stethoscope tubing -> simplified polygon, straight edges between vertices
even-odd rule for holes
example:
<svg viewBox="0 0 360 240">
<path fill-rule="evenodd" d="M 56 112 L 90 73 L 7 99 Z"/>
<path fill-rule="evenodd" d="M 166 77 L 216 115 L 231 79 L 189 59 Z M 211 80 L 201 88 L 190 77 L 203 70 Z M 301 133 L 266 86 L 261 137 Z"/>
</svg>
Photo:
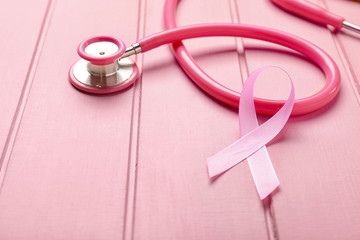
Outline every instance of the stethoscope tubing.
<svg viewBox="0 0 360 240">
<path fill-rule="evenodd" d="M 217 82 L 204 72 L 196 63 L 181 41 L 186 39 L 204 37 L 217 36 L 240 37 L 250 38 L 267 41 L 287 47 L 296 51 L 302 54 L 310 59 L 320 67 L 325 74 L 326 78 L 325 84 L 321 90 L 313 95 L 308 97 L 297 99 L 294 104 L 292 115 L 299 115 L 309 113 L 322 108 L 335 98 L 340 88 L 340 73 L 336 64 L 330 56 L 324 51 L 309 41 L 288 33 L 270 28 L 259 26 L 229 23 L 222 23 L 200 24 L 181 27 L 177 27 L 175 17 L 175 13 L 177 5 L 177 0 L 167 0 L 165 4 L 164 13 L 164 18 L 165 26 L 168 30 L 150 35 L 138 41 L 143 52 L 145 52 L 165 44 L 170 44 L 173 53 L 179 64 L 191 79 L 202 89 L 210 95 L 220 101 L 235 108 L 239 106 L 240 93 L 226 87 Z M 255 98 L 256 113 L 268 115 L 273 115 L 282 107 L 285 102 L 284 100 L 275 100 L 259 98 Z"/>
<path fill-rule="evenodd" d="M 223 23 L 200 24 L 177 27 L 175 19 L 177 0 L 166 0 L 164 19 L 167 30 L 147 36 L 126 49 L 123 40 L 109 36 L 97 36 L 85 40 L 78 46 L 78 52 L 82 59 L 73 64 L 69 71 L 69 81 L 77 88 L 83 91 L 99 94 L 111 93 L 120 91 L 133 84 L 138 75 L 138 69 L 133 61 L 127 58 L 132 55 L 145 52 L 165 44 L 170 44 L 173 53 L 179 64 L 189 77 L 203 90 L 211 96 L 224 103 L 238 109 L 240 98 L 240 93 L 224 86 L 213 79 L 202 70 L 197 64 L 181 41 L 186 39 L 219 36 L 251 38 L 270 42 L 284 46 L 299 52 L 313 61 L 325 72 L 326 81 L 322 89 L 313 95 L 295 101 L 292 115 L 305 114 L 320 109 L 333 100 L 339 91 L 340 85 L 340 74 L 337 65 L 327 53 L 312 43 L 289 33 L 266 27 L 245 24 Z M 268 115 L 273 115 L 284 105 L 286 101 L 260 98 L 254 98 L 257 113 Z M 128 61 L 129 69 L 120 67 L 120 62 Z M 110 44 L 113 50 L 99 50 Z M 112 52 L 117 47 L 117 51 Z M 95 52 L 94 47 L 98 48 Z"/>
</svg>

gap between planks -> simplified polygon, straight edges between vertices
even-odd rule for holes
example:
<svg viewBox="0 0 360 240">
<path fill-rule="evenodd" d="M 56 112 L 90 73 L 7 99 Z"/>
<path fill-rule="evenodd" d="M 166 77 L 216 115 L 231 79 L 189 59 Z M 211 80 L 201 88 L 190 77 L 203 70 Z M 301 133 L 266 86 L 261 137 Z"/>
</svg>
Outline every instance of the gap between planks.
<svg viewBox="0 0 360 240">
<path fill-rule="evenodd" d="M 10 160 L 11 154 L 20 125 L 27 101 L 36 72 L 39 61 L 56 4 L 56 0 L 49 0 L 46 9 L 34 50 L 19 100 L 0 160 L 0 192 L 6 174 L 6 170 Z M 131 123 L 130 139 L 128 165 L 127 189 L 126 196 L 123 235 L 124 240 L 133 240 L 135 223 L 137 167 L 139 144 L 138 145 L 141 114 L 141 101 L 142 79 L 142 74 L 140 74 L 138 81 L 134 84 Z M 275 218 L 271 203 L 271 196 L 267 203 L 263 203 L 264 209 L 265 221 L 268 229 L 269 239 L 279 239 L 275 222 Z M 238 54 L 239 64 L 242 80 L 244 82 L 248 75 L 248 68 L 245 56 L 244 44 L 242 39 L 236 39 L 236 46 Z M 146 11 L 147 0 L 139 0 L 138 19 L 137 39 L 144 38 Z M 238 13 L 238 7 L 235 0 L 229 0 L 232 21 L 240 24 L 240 19 Z M 143 55 L 136 55 L 136 61 L 141 72 L 143 64 Z"/>
<path fill-rule="evenodd" d="M 136 199 L 137 183 L 137 169 L 138 161 L 140 128 L 141 112 L 142 83 L 143 76 L 142 71 L 144 59 L 144 54 L 136 55 L 136 62 L 138 66 L 140 74 L 137 81 L 135 83 L 133 89 L 133 95 L 132 108 L 131 123 L 129 140 L 130 144 L 129 145 L 128 168 L 127 174 L 126 193 L 123 234 L 123 240 L 131 240 L 134 238 L 135 220 Z M 145 34 L 145 28 L 146 10 L 147 0 L 139 0 L 138 13 L 137 40 L 143 38 Z"/>
<path fill-rule="evenodd" d="M 344 45 L 337 33 L 330 29 L 329 30 L 331 31 L 331 35 L 335 45 L 337 51 L 340 57 L 342 65 L 343 65 L 345 70 L 346 74 L 347 75 L 353 90 L 355 97 L 357 101 L 358 105 L 360 105 L 360 85 L 355 73 L 355 72 L 349 58 L 345 50 Z M 318 1 L 320 5 L 328 10 L 329 10 L 328 6 L 324 0 L 320 0 Z"/>
<path fill-rule="evenodd" d="M 276 221 L 274 209 L 272 205 L 272 197 L 271 195 L 262 201 L 265 222 L 269 240 L 279 240 L 279 235 L 277 226 Z M 245 49 L 244 42 L 242 38 L 235 38 L 235 41 L 238 57 L 239 66 L 241 75 L 242 83 L 244 84 L 249 75 L 249 71 L 246 57 L 245 53 Z M 229 5 L 231 14 L 231 18 L 233 23 L 241 23 L 238 9 L 238 5 L 236 0 L 229 0 Z"/>
<path fill-rule="evenodd" d="M 8 134 L 3 150 L 0 160 L 0 193 L 2 188 L 7 169 L 15 142 L 16 138 L 21 122 L 31 88 L 36 72 L 39 61 L 46 38 L 47 34 L 54 11 L 56 2 L 56 0 L 49 0 L 47 5 L 41 26 L 28 69 L 20 96 L 13 118 Z"/>
<path fill-rule="evenodd" d="M 139 67 L 141 73 L 137 82 L 135 83 L 133 93 L 133 100 L 131 121 L 130 142 L 129 148 L 128 169 L 127 186 L 124 221 L 123 238 L 125 240 L 131 240 L 134 238 L 135 224 L 136 197 L 137 179 L 137 170 L 139 146 L 139 141 L 141 113 L 141 102 L 142 80 L 142 72 L 141 70 L 143 66 L 144 56 L 142 55 L 136 55 L 136 61 Z M 273 208 L 272 207 L 272 201 L 271 196 L 263 203 L 264 215 L 269 240 L 274 240 L 278 239 L 278 232 Z M 243 41 L 244 40 L 236 38 L 235 41 L 236 47 L 238 54 L 238 59 L 242 82 L 243 84 L 248 75 L 248 69 Z M 139 0 L 138 19 L 138 28 L 137 39 L 144 37 L 145 30 L 146 10 L 147 0 Z M 229 0 L 229 4 L 232 20 L 235 24 L 240 22 L 236 0 Z"/>
</svg>

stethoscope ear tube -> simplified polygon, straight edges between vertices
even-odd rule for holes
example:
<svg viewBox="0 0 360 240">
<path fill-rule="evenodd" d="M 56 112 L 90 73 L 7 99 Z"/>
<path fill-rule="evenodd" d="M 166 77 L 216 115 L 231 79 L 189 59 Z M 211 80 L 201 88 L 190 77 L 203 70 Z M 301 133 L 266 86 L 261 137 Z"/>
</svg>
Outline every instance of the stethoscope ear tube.
<svg viewBox="0 0 360 240">
<path fill-rule="evenodd" d="M 304 55 L 309 58 L 320 67 L 325 74 L 326 78 L 326 83 L 320 91 L 311 96 L 295 100 L 294 107 L 292 111 L 292 115 L 299 115 L 309 113 L 317 110 L 323 107 L 333 100 L 338 93 L 340 88 L 340 72 L 334 60 L 324 51 L 312 43 L 294 35 L 270 28 L 239 24 L 224 24 L 198 25 L 187 27 L 177 28 L 175 17 L 175 12 L 178 1 L 166 1 L 164 12 L 164 17 L 165 27 L 169 30 L 139 41 L 140 45 L 147 50 L 157 46 L 162 41 L 171 42 L 170 46 L 173 53 L 179 64 L 191 79 L 203 90 L 213 97 L 224 103 L 236 108 L 239 107 L 240 93 L 226 87 L 222 85 L 213 79 L 200 68 L 180 40 L 188 38 L 187 28 L 193 28 L 192 34 L 196 35 L 196 37 L 213 36 L 215 35 L 220 36 L 231 36 L 252 38 L 272 42 L 292 49 Z M 257 113 L 267 115 L 274 115 L 283 105 L 285 101 L 259 98 L 255 98 L 255 104 Z M 170 31 L 174 34 L 165 35 Z M 152 38 L 157 41 L 151 42 Z"/>
<path fill-rule="evenodd" d="M 345 28 L 355 32 L 360 33 L 360 27 L 354 24 L 345 21 L 345 18 L 329 11 L 326 9 L 311 2 L 307 0 L 272 0 L 273 4 L 274 3 L 283 9 L 287 11 L 315 22 L 325 25 L 330 25 L 336 28 L 336 29 Z"/>
<path fill-rule="evenodd" d="M 328 11 L 325 9 L 313 3 L 306 0 L 271 0 L 280 7 L 288 11 L 296 14 L 312 21 L 326 25 L 329 24 L 338 29 L 342 27 L 345 18 Z"/>
</svg>

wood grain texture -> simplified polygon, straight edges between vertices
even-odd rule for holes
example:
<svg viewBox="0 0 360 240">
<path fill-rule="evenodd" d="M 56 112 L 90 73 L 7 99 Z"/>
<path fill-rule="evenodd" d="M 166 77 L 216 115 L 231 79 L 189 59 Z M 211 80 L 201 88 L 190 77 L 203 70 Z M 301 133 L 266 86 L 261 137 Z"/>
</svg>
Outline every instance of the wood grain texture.
<svg viewBox="0 0 360 240">
<path fill-rule="evenodd" d="M 0 18 L 1 23 L 0 30 L 2 36 L 0 40 L 1 49 L 0 67 L 1 71 L 2 83 L 0 86 L 1 95 L 0 96 L 0 145 L 1 147 L 0 170 L 6 154 L 8 144 L 17 118 L 22 118 L 18 114 L 21 104 L 27 99 L 22 100 L 27 87 L 31 85 L 33 74 L 32 69 L 36 68 L 36 57 L 41 47 L 39 45 L 45 16 L 48 9 L 48 0 L 40 0 L 33 3 L 30 1 L 24 1 L 21 8 L 19 8 L 18 2 L 12 1 L 1 3 L 2 11 Z M 28 11 L 28 9 L 33 9 L 33 11 Z"/>
<path fill-rule="evenodd" d="M 177 13 L 179 25 L 208 22 L 238 22 L 272 27 L 296 34 L 318 45 L 331 55 L 340 67 L 343 82 L 340 94 L 332 104 L 315 113 L 293 118 L 281 133 L 267 148 L 281 182 L 280 189 L 265 203 L 259 201 L 247 163 L 241 163 L 214 182 L 209 182 L 205 159 L 239 138 L 238 119 L 236 111 L 211 98 L 190 81 L 178 66 L 166 45 L 136 58 L 142 73 L 135 85 L 119 94 L 97 96 L 81 93 L 69 85 L 67 73 L 70 66 L 77 58 L 76 45 L 84 38 L 101 34 L 119 36 L 129 45 L 145 35 L 163 30 L 162 9 L 165 0 L 99 0 L 26 1 L 2 2 L 1 29 L 5 36 L 0 43 L 6 46 L 0 59 L 3 79 L 13 79 L 0 85 L 0 147 L 5 150 L 2 159 L 6 160 L 0 172 L 0 240 L 37 239 L 151 239 L 360 239 L 360 211 L 358 204 L 360 197 L 359 157 L 359 85 L 360 69 L 358 65 L 360 38 L 347 31 L 334 34 L 328 29 L 286 13 L 267 0 L 246 1 L 181 0 Z M 278 65 L 286 69 L 294 79 L 297 97 L 307 96 L 320 89 L 324 81 L 323 73 L 311 62 L 293 51 L 276 45 L 248 39 L 220 38 L 208 38 L 184 41 L 201 68 L 225 86 L 240 90 L 248 73 L 263 65 Z M 255 90 L 257 96 L 282 99 L 288 95 L 289 86 L 284 76 L 270 69 L 261 76 Z M 360 24 L 360 3 L 352 1 L 319 0 L 318 3 L 345 16 L 351 22 Z M 260 122 L 266 121 L 268 117 L 260 116 Z"/>
<path fill-rule="evenodd" d="M 342 58 L 342 62 L 346 71 L 348 78 L 347 80 L 349 81 L 353 88 L 354 93 L 357 99 L 360 106 L 360 68 L 359 64 L 357 64 L 360 52 L 358 45 L 360 38 L 359 34 L 357 34 L 349 30 L 345 29 L 338 34 L 334 35 L 334 37 L 338 45 L 339 51 Z M 352 23 L 359 25 L 359 11 L 360 3 L 353 1 L 327 1 L 326 6 L 331 10 L 346 18 L 346 20 Z"/>
<path fill-rule="evenodd" d="M 144 59 L 139 147 L 134 239 L 266 239 L 267 235 L 264 214 L 253 185 L 247 164 L 240 165 L 226 176 L 213 183 L 209 182 L 206 166 L 206 158 L 232 142 L 239 136 L 237 112 L 213 100 L 194 85 L 178 67 L 167 46 L 145 54 Z M 213 38 L 209 39 L 191 40 L 186 42 L 199 64 L 212 76 L 228 86 L 240 89 L 242 80 L 240 74 L 235 42 L 234 38 Z M 216 4 L 217 1 L 182 1 L 177 12 L 180 25 L 203 22 L 231 22 L 230 6 L 226 4 Z M 162 30 L 162 9 L 158 7 L 164 4 L 163 0 L 147 2 L 146 23 L 146 34 Z"/>
<path fill-rule="evenodd" d="M 332 35 L 327 29 L 289 14 L 272 5 L 269 1 L 264 0 L 251 4 L 239 1 L 240 18 L 242 22 L 252 23 L 274 27 L 296 34 L 315 43 L 329 53 L 340 66 L 342 77 L 342 88 L 335 102 L 324 109 L 308 115 L 292 118 L 284 131 L 268 148 L 281 183 L 280 190 L 273 198 L 273 202 L 278 230 L 279 239 L 357 239 L 360 235 L 359 228 L 355 227 L 360 224 L 360 211 L 358 206 L 360 179 L 357 173 L 359 166 L 358 160 L 360 156 L 360 152 L 357 145 L 360 126 L 357 120 L 359 116 L 359 108 L 356 95 L 350 82 Z M 271 62 L 284 67 L 294 77 L 297 97 L 310 94 L 307 89 L 316 89 L 321 81 L 321 73 L 313 64 L 295 56 L 285 55 L 271 51 L 261 55 L 261 62 Z M 246 53 L 249 69 L 256 69 L 260 53 L 250 49 Z M 259 44 L 249 41 L 245 41 L 245 50 L 250 45 Z M 256 11 L 261 11 L 260 15 L 251 14 Z M 340 5 L 344 1 L 336 1 Z M 355 6 L 360 10 L 359 3 Z M 360 18 L 358 16 L 356 21 L 360 22 Z M 350 62 L 355 63 L 355 57 Z"/>
<path fill-rule="evenodd" d="M 90 36 L 99 34 L 120 35 L 127 42 L 136 38 L 137 30 L 137 15 L 130 13 L 138 11 L 138 1 L 58 1 L 48 33 L 20 126 L 2 185 L 0 201 L 0 239 L 120 239 L 122 235 L 127 184 L 127 174 L 132 105 L 132 89 L 111 96 L 95 96 L 84 94 L 74 89 L 69 83 L 67 74 L 70 64 L 77 59 L 76 48 L 80 40 Z M 119 9 L 128 9 L 130 14 L 119 15 Z M 120 23 L 124 16 L 128 17 L 128 22 Z"/>
</svg>

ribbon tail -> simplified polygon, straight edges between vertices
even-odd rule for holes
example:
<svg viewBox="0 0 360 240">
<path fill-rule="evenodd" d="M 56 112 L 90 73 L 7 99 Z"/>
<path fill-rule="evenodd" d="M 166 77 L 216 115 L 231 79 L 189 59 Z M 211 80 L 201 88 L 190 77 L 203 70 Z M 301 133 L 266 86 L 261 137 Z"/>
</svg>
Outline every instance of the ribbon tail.
<svg viewBox="0 0 360 240">
<path fill-rule="evenodd" d="M 248 158 L 248 162 L 252 175 L 258 194 L 261 200 L 265 199 L 268 196 L 277 188 L 279 187 L 280 183 L 275 172 L 266 147 L 264 146 L 258 151 L 254 154 Z"/>
<path fill-rule="evenodd" d="M 208 158 L 207 157 L 208 173 L 210 178 L 213 179 L 227 171 L 243 161 L 243 160 L 248 159 L 248 162 L 253 178 L 258 194 L 261 200 L 265 199 L 268 195 L 272 193 L 280 184 L 270 159 L 266 146 L 259 143 L 257 147 L 246 148 L 244 144 L 247 140 L 247 137 L 243 137 L 232 144 L 218 153 Z"/>
<path fill-rule="evenodd" d="M 260 149 L 265 146 L 266 143 L 271 140 L 271 135 L 263 135 L 260 127 L 250 132 L 233 143 L 224 149 L 212 156 L 207 159 L 208 170 L 210 179 L 227 171 L 244 160 L 250 156 L 254 154 Z"/>
</svg>

